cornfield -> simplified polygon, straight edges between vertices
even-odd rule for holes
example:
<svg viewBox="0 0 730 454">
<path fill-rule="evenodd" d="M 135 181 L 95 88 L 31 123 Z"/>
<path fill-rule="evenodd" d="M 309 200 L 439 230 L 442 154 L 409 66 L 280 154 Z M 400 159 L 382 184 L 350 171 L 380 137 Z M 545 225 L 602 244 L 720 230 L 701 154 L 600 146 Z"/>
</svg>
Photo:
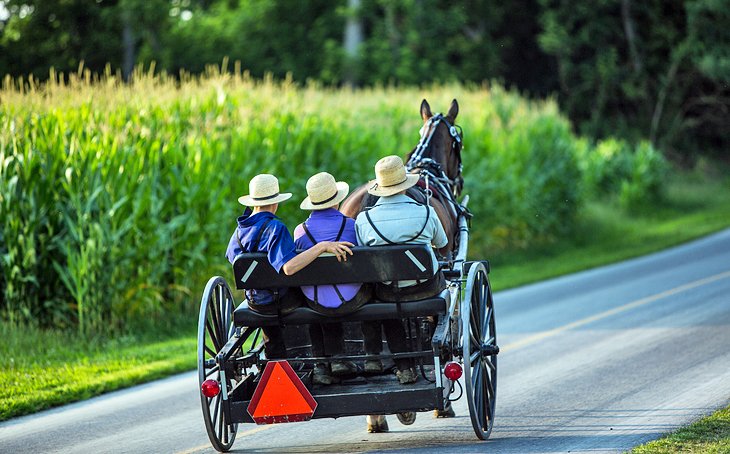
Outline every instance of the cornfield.
<svg viewBox="0 0 730 454">
<path fill-rule="evenodd" d="M 9 322 L 75 328 L 83 333 L 122 330 L 140 320 L 161 320 L 168 311 L 189 312 L 196 310 L 200 290 L 210 273 L 231 273 L 223 253 L 242 208 L 235 199 L 246 192 L 249 178 L 266 171 L 278 175 L 283 190 L 294 192 L 295 200 L 304 198 L 306 178 L 319 171 L 327 171 L 355 186 L 371 178 L 374 161 L 387 154 L 405 155 L 418 142 L 420 100 L 427 97 L 434 110 L 446 109 L 453 97 L 461 104 L 457 123 L 463 127 L 465 192 L 471 195 L 474 226 L 482 242 L 471 249 L 487 255 L 491 248 L 521 247 L 566 233 L 585 193 L 579 157 L 586 153 L 586 143 L 577 139 L 553 101 L 530 102 L 500 87 L 452 85 L 417 88 L 378 88 L 355 91 L 322 88 L 314 84 L 301 86 L 289 81 L 257 80 L 212 69 L 205 76 L 173 78 L 137 72 L 128 85 L 112 75 L 93 76 L 87 72 L 69 75 L 51 74 L 51 82 L 39 84 L 31 80 L 5 80 L 0 95 L 0 314 Z M 282 205 L 279 213 L 291 228 L 307 216 L 294 202 Z"/>
</svg>

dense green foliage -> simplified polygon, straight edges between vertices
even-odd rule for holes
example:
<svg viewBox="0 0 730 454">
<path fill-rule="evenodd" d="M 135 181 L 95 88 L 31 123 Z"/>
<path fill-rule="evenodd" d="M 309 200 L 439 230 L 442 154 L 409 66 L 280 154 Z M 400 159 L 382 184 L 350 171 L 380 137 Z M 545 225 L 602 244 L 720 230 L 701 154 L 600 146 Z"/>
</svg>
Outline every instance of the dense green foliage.
<svg viewBox="0 0 730 454">
<path fill-rule="evenodd" d="M 99 74 L 109 67 L 129 75 L 136 64 L 177 75 L 181 71 L 202 73 L 207 65 L 229 61 L 258 78 L 270 74 L 281 80 L 289 75 L 300 83 L 312 78 L 327 84 L 382 85 L 496 80 L 537 97 L 557 93 L 559 103 L 581 133 L 597 139 L 618 135 L 634 144 L 643 139 L 681 161 L 692 161 L 699 152 L 727 156 L 730 121 L 730 9 L 724 0 L 602 0 L 578 3 L 554 0 L 454 0 L 447 2 L 436 0 L 203 0 L 2 0 L 7 17 L 0 16 L 0 73 L 47 79 L 50 66 L 64 72 L 76 72 L 81 64 Z M 351 49 L 344 44 L 348 22 L 362 32 Z"/>
<path fill-rule="evenodd" d="M 594 137 L 620 135 L 634 140 L 645 138 L 674 155 L 712 151 L 727 156 L 730 134 L 728 115 L 730 103 L 730 10 L 726 2 L 714 0 L 636 2 L 631 0 L 583 2 L 561 2 L 554 0 L 539 0 L 544 9 L 540 19 L 543 29 L 539 37 L 542 48 L 558 59 L 561 104 L 581 131 Z"/>
<path fill-rule="evenodd" d="M 270 172 L 280 176 L 282 185 L 302 199 L 305 180 L 322 169 L 354 184 L 371 179 L 373 162 L 387 154 L 406 154 L 417 142 L 419 99 L 428 97 L 435 109 L 458 97 L 461 107 L 458 120 L 465 132 L 465 180 L 475 218 L 475 228 L 493 251 L 549 241 L 569 231 L 586 189 L 579 161 L 591 155 L 591 147 L 576 138 L 553 102 L 530 102 L 497 86 L 492 89 L 452 85 L 421 90 L 330 90 L 223 75 L 187 80 L 178 85 L 167 79 L 136 74 L 134 84 L 123 84 L 112 76 L 93 85 L 73 77 L 70 86 L 53 83 L 24 92 L 8 87 L 0 93 L 0 245 L 3 318 L 16 322 L 37 321 L 46 326 L 78 326 L 82 332 L 96 332 L 107 327 L 120 331 L 128 324 L 161 317 L 167 311 L 194 311 L 199 290 L 212 271 L 228 273 L 223 253 L 240 208 L 235 199 L 247 191 L 247 182 L 255 173 Z M 653 160 L 648 167 L 633 166 L 610 177 L 633 184 L 656 172 Z M 295 203 L 283 204 L 280 213 L 291 227 L 305 217 Z M 600 169 L 602 154 L 595 154 L 589 166 Z M 643 187 L 630 196 L 643 201 Z M 623 146 L 621 156 L 633 154 Z"/>
</svg>

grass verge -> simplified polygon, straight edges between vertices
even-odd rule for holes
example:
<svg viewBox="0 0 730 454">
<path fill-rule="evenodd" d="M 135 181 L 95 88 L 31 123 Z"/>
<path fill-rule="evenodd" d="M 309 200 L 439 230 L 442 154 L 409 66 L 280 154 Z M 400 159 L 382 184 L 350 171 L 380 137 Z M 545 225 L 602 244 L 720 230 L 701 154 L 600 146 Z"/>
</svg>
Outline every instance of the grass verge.
<svg viewBox="0 0 730 454">
<path fill-rule="evenodd" d="M 666 203 L 659 207 L 648 207 L 638 213 L 629 213 L 621 209 L 612 201 L 590 202 L 582 212 L 570 236 L 546 245 L 532 246 L 528 250 L 509 251 L 490 253 L 488 246 L 479 243 L 478 224 L 471 226 L 476 232 L 474 244 L 470 244 L 470 258 L 485 257 L 490 259 L 493 271 L 491 275 L 492 283 L 496 291 L 624 260 L 668 248 L 717 231 L 730 226 L 730 178 L 708 178 L 698 174 L 672 175 L 667 191 Z"/>
<path fill-rule="evenodd" d="M 659 454 L 680 452 L 685 453 L 730 453 L 730 406 L 717 411 L 713 414 L 673 433 L 659 439 L 640 446 L 630 451 L 635 454 Z"/>
<path fill-rule="evenodd" d="M 122 336 L 111 339 L 85 339 L 73 333 L 41 330 L 33 327 L 16 327 L 2 322 L 0 331 L 3 341 L 0 346 L 0 420 L 31 413 L 51 407 L 89 398 L 106 392 L 138 384 L 195 368 L 196 358 L 196 337 L 192 325 L 177 334 L 171 331 L 155 336 L 148 334 Z"/>
<path fill-rule="evenodd" d="M 196 358 L 195 314 L 167 326 L 144 330 L 138 334 L 106 339 L 85 339 L 72 333 L 16 327 L 0 322 L 0 384 L 0 421 L 107 392 L 195 368 Z M 552 244 L 521 251 L 490 254 L 487 246 L 479 243 L 478 220 L 474 222 L 470 257 L 489 257 L 493 265 L 492 279 L 496 290 L 503 289 L 601 265 L 663 249 L 721 229 L 730 225 L 730 179 L 706 179 L 699 176 L 685 175 L 672 178 L 664 207 L 650 207 L 642 213 L 627 214 L 611 202 L 591 203 L 578 221 L 572 236 Z"/>
</svg>

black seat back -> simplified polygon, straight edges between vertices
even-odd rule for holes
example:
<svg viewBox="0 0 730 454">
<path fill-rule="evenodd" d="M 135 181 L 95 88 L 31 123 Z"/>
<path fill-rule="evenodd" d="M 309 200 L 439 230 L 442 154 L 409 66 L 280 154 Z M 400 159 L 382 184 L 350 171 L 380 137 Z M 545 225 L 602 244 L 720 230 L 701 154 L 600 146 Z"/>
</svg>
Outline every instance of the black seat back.
<svg viewBox="0 0 730 454">
<path fill-rule="evenodd" d="M 260 289 L 330 284 L 363 283 L 422 279 L 432 278 L 435 273 L 429 246 L 423 244 L 395 245 L 371 247 L 352 247 L 353 255 L 345 262 L 338 262 L 333 254 L 325 254 L 317 258 L 308 266 L 291 276 L 276 272 L 271 266 L 265 253 L 247 253 L 239 254 L 232 265 L 237 289 Z"/>
</svg>

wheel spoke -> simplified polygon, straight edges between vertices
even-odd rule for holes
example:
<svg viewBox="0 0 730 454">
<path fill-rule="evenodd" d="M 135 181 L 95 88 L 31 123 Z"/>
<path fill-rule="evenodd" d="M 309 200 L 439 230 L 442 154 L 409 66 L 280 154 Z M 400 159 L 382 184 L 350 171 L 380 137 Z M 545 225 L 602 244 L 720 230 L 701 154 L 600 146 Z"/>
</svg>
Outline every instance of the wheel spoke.
<svg viewBox="0 0 730 454">
<path fill-rule="evenodd" d="M 476 337 L 475 337 L 474 333 L 470 332 L 469 334 L 470 342 L 470 353 L 474 352 L 475 351 L 479 351 L 479 348 L 481 344 L 480 340 Z"/>
<path fill-rule="evenodd" d="M 217 395 L 215 399 L 215 404 L 213 414 L 212 423 L 212 425 L 214 428 L 218 419 L 218 413 L 220 402 L 220 395 Z"/>
<path fill-rule="evenodd" d="M 235 331 L 235 325 L 232 320 L 233 308 L 233 302 L 229 299 L 227 300 L 226 321 L 226 326 L 228 326 L 228 338 L 232 337 Z"/>
<path fill-rule="evenodd" d="M 482 324 L 482 327 L 481 332 L 482 336 L 488 336 L 490 331 L 489 329 L 489 325 L 492 317 L 492 310 L 493 309 L 489 308 Z"/>
<path fill-rule="evenodd" d="M 206 345 L 204 345 L 204 348 L 207 353 L 212 357 L 215 358 L 217 354 L 217 353 L 212 350 L 211 348 Z"/>
<path fill-rule="evenodd" d="M 475 400 L 476 406 L 476 412 L 481 426 L 483 419 L 484 410 L 483 387 L 484 389 L 483 382 L 484 378 L 480 367 L 476 367 L 478 368 L 473 369 L 475 377 L 473 389 L 474 389 L 473 399 Z"/>
<path fill-rule="evenodd" d="M 492 411 L 494 399 L 494 393 L 491 381 L 488 374 L 484 374 L 486 375 L 485 387 L 486 389 L 484 391 L 487 396 L 489 400 L 486 406 L 486 410 L 487 414 L 485 415 L 488 417 L 487 426 L 493 419 L 493 413 Z"/>
<path fill-rule="evenodd" d="M 486 382 L 490 398 L 490 399 L 494 397 L 492 396 L 495 396 L 495 391 L 493 387 L 491 379 L 489 375 L 485 373 L 487 381 Z"/>
<path fill-rule="evenodd" d="M 219 290 L 219 299 L 218 310 L 220 311 L 219 316 L 220 325 L 221 329 L 221 335 L 227 332 L 228 325 L 227 318 L 228 299 L 224 293 L 224 287 L 220 285 Z"/>
<path fill-rule="evenodd" d="M 218 349 L 222 346 L 218 340 L 218 339 L 215 332 L 211 326 L 210 321 L 207 317 L 206 320 L 206 324 L 207 332 L 210 337 L 214 347 Z M 212 355 L 215 356 L 215 354 Z"/>
<path fill-rule="evenodd" d="M 216 340 L 216 349 L 220 349 L 223 345 L 223 338 L 222 333 L 220 329 L 220 321 L 218 318 L 218 312 L 219 308 L 215 296 L 218 294 L 215 292 L 213 293 L 212 304 L 208 307 L 210 307 L 210 311 L 212 324 L 215 330 Z"/>
<path fill-rule="evenodd" d="M 219 420 L 218 421 L 218 429 L 216 433 L 218 434 L 218 439 L 221 440 L 222 438 L 223 425 L 224 421 L 224 416 L 222 410 L 221 412 L 221 416 Z"/>
<path fill-rule="evenodd" d="M 483 358 L 483 360 L 485 363 L 486 367 L 490 369 L 492 371 L 496 371 L 496 368 L 491 361 L 487 358 Z"/>
<path fill-rule="evenodd" d="M 223 433 L 223 442 L 224 444 L 228 444 L 228 438 L 229 438 L 228 434 L 229 434 L 228 430 L 228 426 L 227 421 L 225 421 L 223 427 L 224 432 Z M 224 417 L 223 419 L 225 419 L 225 414 Z"/>
<path fill-rule="evenodd" d="M 218 309 L 217 292 L 215 288 L 211 295 L 209 305 L 210 313 L 213 324 L 216 325 L 218 324 L 218 319 L 217 315 Z"/>
<path fill-rule="evenodd" d="M 218 365 L 214 365 L 210 370 L 206 371 L 206 379 L 219 370 L 219 366 Z"/>
</svg>

